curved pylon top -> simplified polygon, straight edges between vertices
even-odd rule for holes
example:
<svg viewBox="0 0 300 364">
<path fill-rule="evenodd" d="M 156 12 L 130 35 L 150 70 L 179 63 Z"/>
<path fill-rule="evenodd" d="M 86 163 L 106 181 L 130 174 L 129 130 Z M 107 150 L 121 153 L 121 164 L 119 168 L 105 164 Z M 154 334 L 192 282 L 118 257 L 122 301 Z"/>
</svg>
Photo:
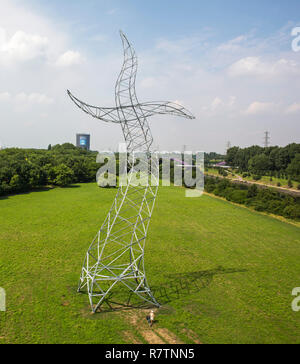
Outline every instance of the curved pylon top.
<svg viewBox="0 0 300 364">
<path fill-rule="evenodd" d="M 123 32 L 120 30 L 120 35 L 122 40 L 124 56 L 124 59 L 121 71 L 117 80 L 115 88 L 115 96 L 116 106 L 119 107 L 137 104 L 139 104 L 136 94 L 135 85 L 138 66 L 138 60 L 134 49 Z"/>
<path fill-rule="evenodd" d="M 134 121 L 140 121 L 142 128 L 146 122 L 146 118 L 152 116 L 160 114 L 165 114 L 193 119 L 195 118 L 190 112 L 181 105 L 169 101 L 157 102 L 150 102 L 140 103 L 137 98 L 135 86 L 138 66 L 138 60 L 134 49 L 123 32 L 120 31 L 123 46 L 124 58 L 123 65 L 115 86 L 115 107 L 99 107 L 91 105 L 80 100 L 76 97 L 67 89 L 67 92 L 72 101 L 86 113 L 96 118 L 106 122 L 121 123 L 126 123 Z"/>
</svg>

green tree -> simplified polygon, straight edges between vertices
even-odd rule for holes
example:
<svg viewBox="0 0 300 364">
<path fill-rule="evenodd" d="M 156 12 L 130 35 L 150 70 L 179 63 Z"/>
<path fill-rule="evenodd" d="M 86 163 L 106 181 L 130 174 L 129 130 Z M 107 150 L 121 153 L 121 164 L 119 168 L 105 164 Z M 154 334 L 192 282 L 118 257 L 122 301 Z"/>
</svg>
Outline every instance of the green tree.
<svg viewBox="0 0 300 364">
<path fill-rule="evenodd" d="M 55 184 L 62 187 L 65 186 L 66 186 L 72 183 L 74 178 L 74 174 L 72 170 L 67 166 L 65 164 L 61 164 L 53 168 L 53 171 L 55 175 L 54 184 Z"/>
<path fill-rule="evenodd" d="M 289 165 L 287 169 L 287 174 L 291 177 L 298 181 L 300 181 L 300 154 L 296 154 L 295 158 L 292 161 Z"/>
<path fill-rule="evenodd" d="M 22 190 L 23 184 L 22 186 L 22 181 L 19 175 L 15 174 L 11 179 L 9 185 L 12 191 L 14 192 L 18 192 Z"/>
<path fill-rule="evenodd" d="M 30 187 L 36 188 L 37 187 L 45 185 L 47 180 L 45 172 L 43 169 L 37 166 L 34 166 L 30 171 L 29 176 L 30 174 L 29 183 Z"/>
<path fill-rule="evenodd" d="M 262 175 L 266 174 L 266 172 L 270 170 L 270 162 L 268 156 L 264 154 L 260 154 L 253 157 L 249 160 L 248 167 L 249 171 L 254 174 L 258 175 Z"/>
</svg>

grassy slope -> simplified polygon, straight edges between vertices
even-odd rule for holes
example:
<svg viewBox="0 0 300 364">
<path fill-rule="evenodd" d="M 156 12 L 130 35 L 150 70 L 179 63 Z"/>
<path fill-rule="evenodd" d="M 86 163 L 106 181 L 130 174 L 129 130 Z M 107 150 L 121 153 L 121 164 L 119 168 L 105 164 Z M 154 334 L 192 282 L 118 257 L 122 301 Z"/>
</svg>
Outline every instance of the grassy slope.
<svg viewBox="0 0 300 364">
<path fill-rule="evenodd" d="M 252 176 L 248 177 L 243 177 L 243 180 L 260 184 L 263 184 L 269 186 L 278 187 L 277 184 L 280 183 L 282 188 L 290 189 L 288 186 L 288 180 L 283 178 L 272 177 L 272 181 L 270 181 L 270 176 L 262 176 L 262 177 L 259 181 L 255 181 Z M 219 175 L 217 168 L 209 168 L 207 173 L 211 175 L 217 176 L 220 177 L 220 173 Z M 234 176 L 229 172 L 227 177 L 225 178 L 232 179 L 236 179 L 239 174 L 241 177 L 243 173 L 237 174 L 235 172 L 235 176 Z M 292 180 L 293 187 L 291 188 L 297 190 L 297 186 L 299 185 L 299 182 Z"/>
<path fill-rule="evenodd" d="M 184 335 L 184 326 L 195 331 L 204 343 L 296 343 L 300 343 L 300 314 L 291 311 L 292 289 L 300 285 L 300 228 L 208 196 L 197 199 L 186 199 L 182 188 L 160 188 L 158 203 L 150 227 L 146 256 L 146 267 L 150 284 L 164 289 L 156 292 L 157 298 L 164 304 L 157 325 L 168 328 L 185 342 L 192 342 Z M 15 196 L 0 200 L 0 285 L 7 290 L 7 313 L 0 312 L 0 343 L 64 342 L 119 343 L 126 342 L 122 334 L 123 330 L 135 332 L 126 318 L 114 312 L 90 315 L 87 296 L 76 294 L 77 281 L 87 247 L 103 221 L 116 191 L 99 189 L 93 184 L 85 184 L 78 188 L 58 189 Z"/>
</svg>

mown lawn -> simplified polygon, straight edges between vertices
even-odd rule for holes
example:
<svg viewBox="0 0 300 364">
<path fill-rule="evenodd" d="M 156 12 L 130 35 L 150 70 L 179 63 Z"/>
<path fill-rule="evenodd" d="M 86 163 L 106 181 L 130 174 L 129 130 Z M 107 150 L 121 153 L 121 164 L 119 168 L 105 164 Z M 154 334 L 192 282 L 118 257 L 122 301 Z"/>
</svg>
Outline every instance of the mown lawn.
<svg viewBox="0 0 300 364">
<path fill-rule="evenodd" d="M 186 343 L 192 342 L 185 329 L 193 330 L 204 343 L 300 343 L 300 314 L 291 310 L 292 288 L 300 286 L 300 228 L 295 226 L 206 195 L 197 199 L 186 199 L 183 188 L 167 187 L 160 189 L 150 228 L 145 260 L 148 279 L 158 299 L 163 305 L 158 314 L 157 326 L 167 329 Z M 0 286 L 6 289 L 7 297 L 7 312 L 0 312 L 0 343 L 125 343 L 130 341 L 125 333 L 131 332 L 133 336 L 139 336 L 137 330 L 126 317 L 126 312 L 107 312 L 91 315 L 87 296 L 75 293 L 83 259 L 90 243 L 105 217 L 116 191 L 97 188 L 95 184 L 82 184 L 72 188 L 58 189 L 0 198 Z"/>
</svg>

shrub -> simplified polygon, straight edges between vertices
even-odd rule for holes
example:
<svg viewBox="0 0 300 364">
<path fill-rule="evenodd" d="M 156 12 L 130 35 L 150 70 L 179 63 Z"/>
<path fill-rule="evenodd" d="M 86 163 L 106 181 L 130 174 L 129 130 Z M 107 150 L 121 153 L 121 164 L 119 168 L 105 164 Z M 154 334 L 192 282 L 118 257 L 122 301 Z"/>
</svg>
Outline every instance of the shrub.
<svg viewBox="0 0 300 364">
<path fill-rule="evenodd" d="M 205 184 L 205 189 L 208 193 L 212 193 L 213 192 L 215 188 L 215 184 L 207 184 L 206 186 Z"/>
<path fill-rule="evenodd" d="M 222 176 L 227 177 L 228 176 L 228 172 L 225 170 L 221 168 L 218 168 L 218 174 L 220 174 Z"/>
<path fill-rule="evenodd" d="M 266 211 L 266 205 L 261 201 L 256 201 L 252 204 L 251 204 L 254 208 L 256 211 L 261 212 Z"/>
<path fill-rule="evenodd" d="M 260 175 L 254 175 L 253 178 L 256 182 L 257 181 L 261 180 L 262 176 Z"/>
<path fill-rule="evenodd" d="M 271 202 L 270 200 L 267 206 L 267 211 L 271 213 L 277 214 L 278 215 L 282 215 L 283 213 L 283 205 L 281 201 L 276 200 L 272 200 Z"/>
<path fill-rule="evenodd" d="M 252 198 L 257 196 L 258 191 L 258 187 L 254 184 L 252 184 L 248 191 L 247 196 L 247 198 Z"/>
<path fill-rule="evenodd" d="M 60 164 L 59 166 L 53 168 L 54 173 L 55 175 L 54 184 L 59 186 L 62 187 L 66 186 L 72 183 L 74 176 L 74 174 L 72 170 L 64 164 Z"/>
<path fill-rule="evenodd" d="M 9 185 L 10 187 L 13 191 L 18 192 L 22 190 L 23 188 L 22 182 L 20 176 L 16 174 L 16 175 L 13 176 L 10 181 Z"/>
<path fill-rule="evenodd" d="M 4 180 L 0 186 L 0 194 L 3 195 L 7 194 L 7 193 L 11 192 L 11 188 Z"/>
<path fill-rule="evenodd" d="M 286 218 L 296 219 L 300 219 L 300 205 L 288 205 L 290 206 L 286 206 L 283 212 L 283 216 L 288 217 Z"/>
<path fill-rule="evenodd" d="M 247 193 L 249 192 L 242 190 L 234 190 L 230 195 L 230 201 L 240 204 L 244 204 L 247 198 Z"/>
</svg>

